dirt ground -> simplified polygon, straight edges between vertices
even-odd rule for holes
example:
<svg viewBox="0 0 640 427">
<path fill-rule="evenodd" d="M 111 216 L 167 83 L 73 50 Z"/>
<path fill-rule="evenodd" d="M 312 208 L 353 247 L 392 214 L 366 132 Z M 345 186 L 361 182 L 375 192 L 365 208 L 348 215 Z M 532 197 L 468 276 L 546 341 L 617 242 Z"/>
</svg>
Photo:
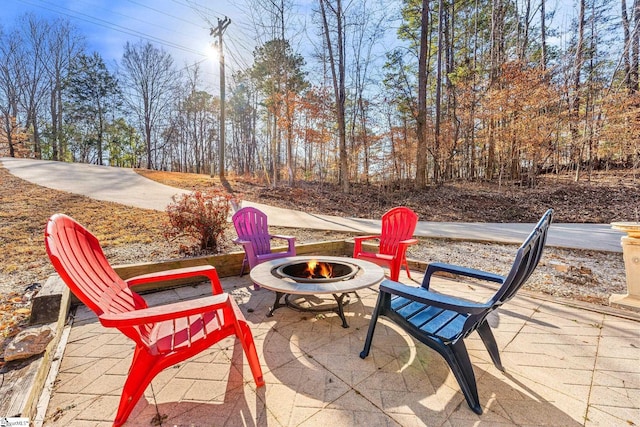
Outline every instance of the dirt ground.
<svg viewBox="0 0 640 427">
<path fill-rule="evenodd" d="M 640 170 L 616 170 L 605 172 L 594 172 L 589 181 L 574 182 L 572 174 L 541 176 L 537 188 L 526 188 L 514 183 L 461 182 L 429 187 L 418 191 L 407 185 L 376 185 L 352 184 L 350 194 L 344 194 L 336 184 L 300 181 L 292 188 L 282 185 L 270 187 L 242 177 L 229 178 L 225 186 L 227 190 L 246 200 L 319 214 L 372 218 L 379 218 L 386 210 L 399 205 L 408 206 L 418 214 L 421 220 L 447 222 L 536 222 L 549 207 L 554 208 L 554 221 L 565 223 L 605 223 L 634 220 L 640 216 Z M 213 185 L 220 185 L 220 180 L 203 175 L 190 175 L 158 171 L 136 170 L 142 175 L 165 184 L 186 189 L 201 189 Z"/>
<path fill-rule="evenodd" d="M 392 206 L 405 205 L 415 210 L 421 219 L 430 221 L 535 222 L 548 207 L 555 208 L 555 222 L 604 223 L 637 219 L 640 202 L 640 192 L 637 188 L 640 171 L 615 171 L 593 175 L 590 182 L 573 183 L 570 176 L 541 178 L 538 188 L 530 189 L 517 186 L 482 183 L 457 183 L 416 191 L 407 186 L 369 186 L 353 184 L 351 194 L 342 194 L 334 184 L 300 182 L 293 189 L 283 186 L 269 187 L 250 179 L 229 177 L 225 183 L 205 175 L 185 174 L 139 170 L 140 175 L 180 188 L 198 189 L 221 185 L 241 199 L 324 214 L 378 218 Z M 85 197 L 43 188 L 15 177 L 0 165 L 0 296 L 0 352 L 3 340 L 17 334 L 30 314 L 30 299 L 53 272 L 44 248 L 43 232 L 47 219 L 56 212 L 67 213 L 89 228 L 101 241 L 107 257 L 114 265 L 181 257 L 179 249 L 186 241 L 168 241 L 162 236 L 167 213 L 133 208 L 113 203 L 92 200 Z M 607 303 L 608 295 L 625 290 L 624 269 L 621 255 L 587 251 L 572 251 L 548 248 L 540 267 L 525 288 L 550 295 L 603 304 Z M 502 273 L 511 265 L 515 247 L 508 245 L 484 244 L 421 239 L 420 244 L 411 248 L 408 256 L 427 261 L 444 261 Z M 348 238 L 349 234 L 286 228 L 271 231 L 296 236 L 299 243 Z M 236 235 L 231 226 L 219 248 L 224 252 L 239 250 L 231 241 Z"/>
</svg>

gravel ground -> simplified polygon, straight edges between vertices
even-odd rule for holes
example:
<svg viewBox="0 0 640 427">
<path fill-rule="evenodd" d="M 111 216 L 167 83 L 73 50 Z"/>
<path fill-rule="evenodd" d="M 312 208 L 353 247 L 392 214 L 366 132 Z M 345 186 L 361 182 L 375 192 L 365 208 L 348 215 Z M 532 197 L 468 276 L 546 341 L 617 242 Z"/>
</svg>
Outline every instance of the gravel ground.
<svg viewBox="0 0 640 427">
<path fill-rule="evenodd" d="M 612 293 L 626 293 L 626 283 L 623 258 L 621 253 L 611 253 L 592 251 L 580 251 L 547 247 L 537 268 L 525 284 L 524 289 L 548 295 L 607 305 L 609 297 Z M 512 264 L 518 246 L 487 243 L 479 243 L 439 240 L 422 240 L 416 248 L 410 251 L 410 257 L 422 260 L 453 263 L 501 274 L 507 274 Z"/>
<path fill-rule="evenodd" d="M 626 293 L 626 283 L 624 265 L 622 254 L 593 251 L 585 251 L 553 248 L 547 247 L 538 267 L 523 289 L 554 296 L 607 305 L 609 296 L 613 293 Z M 512 264 L 517 246 L 501 244 L 469 242 L 441 239 L 418 239 L 420 244 L 410 247 L 408 256 L 413 259 L 429 262 L 439 261 L 466 266 L 505 275 Z M 168 243 L 132 244 L 113 246 L 104 248 L 107 257 L 113 265 L 158 261 L 180 257 L 176 250 L 176 246 Z M 47 262 L 43 262 L 24 269 L 17 275 L 7 275 L 0 273 L 0 293 L 25 292 L 24 284 L 44 283 L 53 270 Z M 271 233 L 295 235 L 298 243 L 307 243 L 351 238 L 352 234 L 347 233 L 272 227 Z M 222 246 L 223 252 L 236 251 L 240 248 L 230 242 L 236 236 L 231 227 Z"/>
</svg>

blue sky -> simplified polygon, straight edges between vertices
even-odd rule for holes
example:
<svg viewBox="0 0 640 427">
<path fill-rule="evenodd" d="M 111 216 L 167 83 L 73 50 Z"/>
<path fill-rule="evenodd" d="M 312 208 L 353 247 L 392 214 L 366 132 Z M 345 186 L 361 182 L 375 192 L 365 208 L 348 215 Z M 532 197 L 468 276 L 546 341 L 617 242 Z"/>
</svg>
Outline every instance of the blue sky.
<svg viewBox="0 0 640 427">
<path fill-rule="evenodd" d="M 31 11 L 40 17 L 67 19 L 78 28 L 80 33 L 85 35 L 89 51 L 98 51 L 109 64 L 120 60 L 124 45 L 127 41 L 135 43 L 142 39 L 161 47 L 171 54 L 178 66 L 200 62 L 202 71 L 207 74 L 210 68 L 217 68 L 217 61 L 208 57 L 213 39 L 210 35 L 210 23 L 217 26 L 217 20 L 227 16 L 233 21 L 225 33 L 226 60 L 230 67 L 234 68 L 234 62 L 242 64 L 253 51 L 253 44 L 244 37 L 242 27 L 247 28 L 250 20 L 237 2 L 196 0 L 2 0 L 0 23 L 4 29 L 13 28 L 19 17 Z"/>
<path fill-rule="evenodd" d="M 135 43 L 142 39 L 161 47 L 172 55 L 176 65 L 180 67 L 198 62 L 204 79 L 211 82 L 217 82 L 218 60 L 210 57 L 212 38 L 210 34 L 210 25 L 217 25 L 217 20 L 228 16 L 232 21 L 225 34 L 225 54 L 227 73 L 250 66 L 256 41 L 252 38 L 254 33 L 250 13 L 261 14 L 255 10 L 248 9 L 244 0 L 29 0 L 0 0 L 2 4 L 0 19 L 0 26 L 11 29 L 17 22 L 17 18 L 30 11 L 41 17 L 69 19 L 86 38 L 89 52 L 98 51 L 109 65 L 120 60 L 126 41 Z M 567 28 L 569 18 L 575 14 L 577 0 L 548 0 L 547 10 L 558 9 L 558 14 L 549 25 Z M 310 28 L 305 16 L 317 0 L 295 0 L 297 10 L 300 14 L 291 21 L 294 28 Z M 311 41 L 296 29 L 294 49 L 301 51 L 311 50 Z M 549 41 L 553 43 L 562 43 L 559 37 Z"/>
</svg>

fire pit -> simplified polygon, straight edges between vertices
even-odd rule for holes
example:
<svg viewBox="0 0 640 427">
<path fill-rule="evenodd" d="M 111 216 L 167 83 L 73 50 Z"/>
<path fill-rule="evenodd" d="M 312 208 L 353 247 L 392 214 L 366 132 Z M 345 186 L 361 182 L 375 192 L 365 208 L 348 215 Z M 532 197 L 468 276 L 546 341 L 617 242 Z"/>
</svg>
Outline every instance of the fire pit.
<svg viewBox="0 0 640 427">
<path fill-rule="evenodd" d="M 282 278 L 288 278 L 300 283 L 328 283 L 337 281 L 350 279 L 358 273 L 359 267 L 352 263 L 340 261 L 320 261 L 313 259 L 313 260 L 288 263 L 281 266 L 275 270 L 275 274 Z"/>
<path fill-rule="evenodd" d="M 297 256 L 278 259 L 260 264 L 252 269 L 250 275 L 253 282 L 265 288 L 276 292 L 276 299 L 267 316 L 271 317 L 277 308 L 285 306 L 303 311 L 323 312 L 334 311 L 341 317 L 343 327 L 348 327 L 344 314 L 345 297 L 350 293 L 355 293 L 356 290 L 371 286 L 381 281 L 384 277 L 384 269 L 370 262 L 352 258 L 324 256 Z M 322 304 L 315 306 L 303 306 L 294 300 L 306 295 L 328 295 L 332 295 L 337 304 Z M 298 297 L 291 299 L 292 294 Z"/>
</svg>

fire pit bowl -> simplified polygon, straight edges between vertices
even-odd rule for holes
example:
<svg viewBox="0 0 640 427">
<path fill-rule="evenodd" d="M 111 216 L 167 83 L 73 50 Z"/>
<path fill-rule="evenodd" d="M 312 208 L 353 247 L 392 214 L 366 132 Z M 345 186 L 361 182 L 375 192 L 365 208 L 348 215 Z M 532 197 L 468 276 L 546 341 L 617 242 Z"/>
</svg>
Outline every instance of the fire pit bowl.
<svg viewBox="0 0 640 427">
<path fill-rule="evenodd" d="M 287 278 L 299 283 L 328 283 L 352 279 L 358 272 L 360 267 L 349 262 L 337 261 L 310 260 L 308 261 L 296 261 L 282 265 L 274 269 L 272 273 L 281 278 Z"/>
<path fill-rule="evenodd" d="M 285 306 L 301 311 L 320 312 L 335 311 L 341 319 L 343 328 L 349 327 L 344 314 L 344 306 L 349 303 L 348 294 L 352 293 L 359 298 L 356 291 L 379 283 L 384 277 L 384 270 L 379 266 L 373 263 L 358 259 L 343 257 L 314 255 L 316 256 L 297 256 L 281 258 L 261 263 L 251 269 L 250 275 L 253 282 L 261 287 L 275 292 L 275 300 L 267 315 L 269 317 L 273 316 L 273 312 L 280 307 Z M 324 269 L 331 270 L 330 275 L 315 266 L 309 268 L 311 263 L 324 265 Z M 325 303 L 329 295 L 335 300 L 335 304 Z"/>
</svg>

